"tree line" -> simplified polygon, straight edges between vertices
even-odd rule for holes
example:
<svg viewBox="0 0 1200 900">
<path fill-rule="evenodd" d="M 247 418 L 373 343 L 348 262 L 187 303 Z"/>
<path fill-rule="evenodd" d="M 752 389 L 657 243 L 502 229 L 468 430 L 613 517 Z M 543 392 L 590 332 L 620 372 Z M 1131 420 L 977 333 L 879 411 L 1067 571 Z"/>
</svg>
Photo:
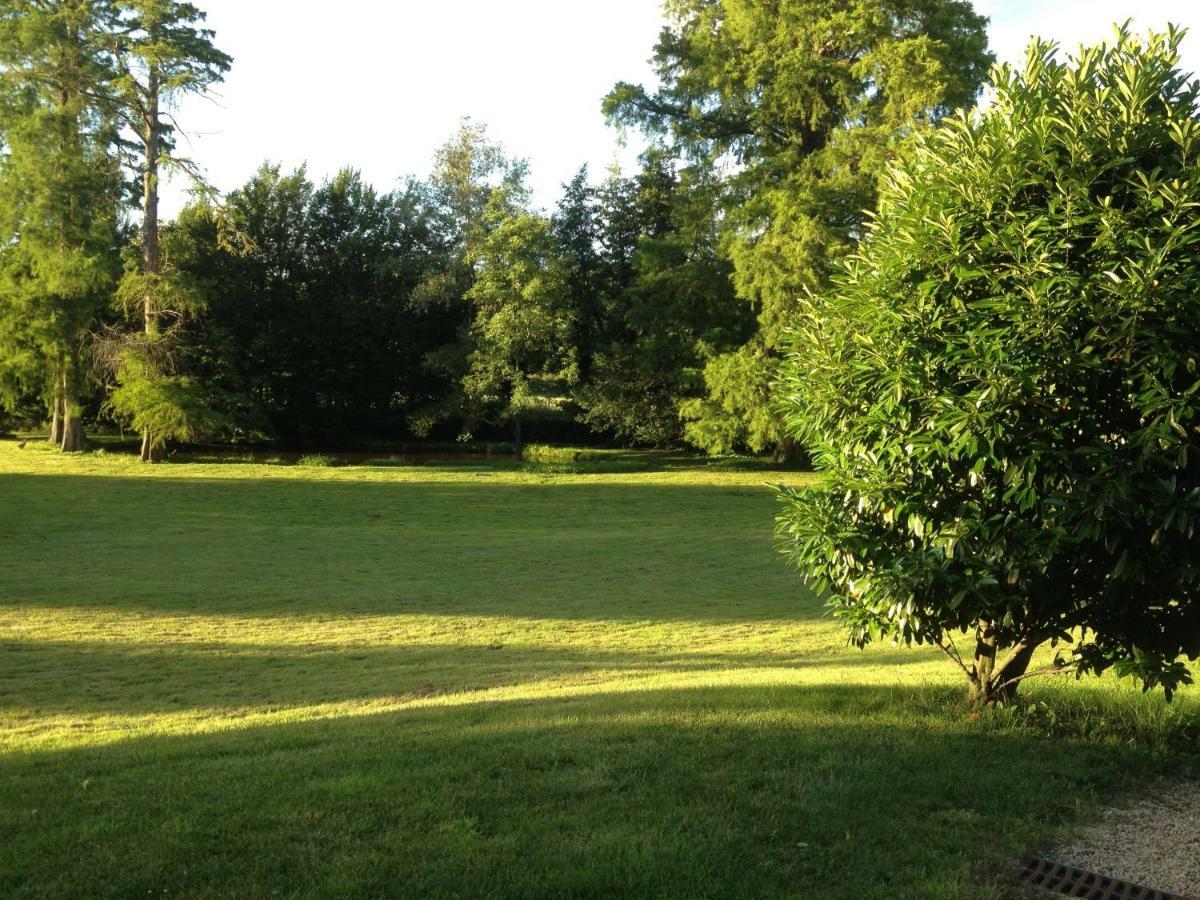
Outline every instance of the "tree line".
<svg viewBox="0 0 1200 900">
<path fill-rule="evenodd" d="M 251 249 L 219 246 L 220 222 L 207 204 L 188 207 L 166 235 L 167 263 L 207 298 L 206 309 L 192 321 L 193 366 L 245 434 L 314 442 L 347 435 L 376 438 L 399 434 L 449 437 L 502 431 L 520 442 L 523 422 L 571 434 L 596 433 L 632 443 L 667 444 L 681 434 L 677 406 L 697 365 L 699 341 L 725 346 L 749 333 L 750 319 L 734 300 L 713 220 L 696 199 L 696 189 L 659 158 L 631 177 L 611 176 L 595 187 L 581 170 L 550 216 L 531 210 L 524 165 L 488 140 L 484 127 L 467 122 L 439 152 L 428 180 L 411 179 L 397 192 L 377 193 L 350 168 L 317 185 L 304 173 L 265 165 L 246 185 L 227 196 L 222 213 Z"/>
<path fill-rule="evenodd" d="M 984 19 L 960 0 L 759 3 L 709 0 L 674 3 L 654 53 L 659 89 L 618 83 L 603 103 L 608 119 L 651 138 L 638 172 L 592 178 L 582 169 L 548 213 L 532 206 L 526 167 L 467 119 L 436 155 L 431 174 L 382 194 L 350 167 L 322 182 L 268 165 L 223 199 L 204 183 L 196 163 L 177 154 L 176 100 L 210 90 L 231 67 L 196 5 L 172 0 L 10 0 L 1 19 L 0 214 L 7 237 L 0 259 L 0 398 L 14 419 L 50 421 L 51 439 L 67 451 L 82 447 L 84 420 L 118 423 L 143 435 L 142 458 L 156 459 L 171 439 L 312 441 L 489 435 L 584 437 L 637 445 L 691 444 L 704 450 L 796 453 L 772 396 L 784 336 L 802 295 L 827 288 L 830 274 L 862 234 L 883 167 L 900 146 L 976 97 L 989 65 Z M 198 197 L 170 223 L 158 221 L 158 184 L 168 171 L 192 178 Z"/>
</svg>

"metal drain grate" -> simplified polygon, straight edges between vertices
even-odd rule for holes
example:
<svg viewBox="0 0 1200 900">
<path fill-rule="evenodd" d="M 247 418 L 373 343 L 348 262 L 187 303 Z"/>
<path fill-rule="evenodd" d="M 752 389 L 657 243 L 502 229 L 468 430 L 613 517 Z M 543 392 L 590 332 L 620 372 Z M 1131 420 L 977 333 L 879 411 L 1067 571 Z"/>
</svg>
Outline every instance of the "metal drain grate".
<svg viewBox="0 0 1200 900">
<path fill-rule="evenodd" d="M 1065 864 L 1041 858 L 1030 858 L 1025 862 L 1022 874 L 1023 879 L 1042 888 L 1070 897 L 1088 900 L 1190 900 L 1188 898 L 1081 869 Z"/>
</svg>

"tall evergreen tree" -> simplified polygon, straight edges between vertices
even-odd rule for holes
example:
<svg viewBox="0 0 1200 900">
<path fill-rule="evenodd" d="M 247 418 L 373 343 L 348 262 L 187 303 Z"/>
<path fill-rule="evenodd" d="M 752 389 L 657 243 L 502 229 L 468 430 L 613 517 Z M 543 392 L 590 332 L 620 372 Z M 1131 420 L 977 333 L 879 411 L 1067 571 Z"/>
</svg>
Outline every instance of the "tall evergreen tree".
<svg viewBox="0 0 1200 900">
<path fill-rule="evenodd" d="M 705 372 L 708 401 L 686 407 L 690 440 L 713 451 L 741 444 L 758 450 L 788 441 L 766 390 L 777 365 L 781 339 L 804 292 L 825 290 L 833 265 L 851 249 L 863 230 L 865 211 L 873 207 L 879 173 L 899 142 L 973 100 L 989 66 L 984 20 L 963 0 L 673 0 L 667 6 L 672 23 L 663 32 L 653 54 L 661 85 L 654 94 L 634 85 L 619 83 L 605 100 L 605 111 L 617 123 L 638 126 L 668 142 L 678 157 L 699 167 L 729 170 L 723 204 L 728 248 L 739 296 L 749 303 L 760 321 L 757 333 L 738 349 L 712 356 Z"/>
<path fill-rule="evenodd" d="M 0 15 L 0 61 L 6 77 L 3 110 L 5 153 L 0 171 L 0 224 L 7 239 L 2 252 L 0 367 L 5 369 L 8 400 L 13 401 L 23 375 L 38 374 L 50 411 L 50 440 L 66 452 L 83 449 L 81 394 L 85 386 L 85 339 L 100 310 L 107 304 L 116 273 L 117 234 L 122 185 L 113 147 L 117 136 L 110 108 L 100 101 L 108 76 L 101 41 L 105 5 L 87 0 L 13 0 Z"/>
<path fill-rule="evenodd" d="M 177 170 L 203 183 L 194 164 L 173 154 L 175 126 L 166 109 L 182 95 L 207 93 L 231 66 L 231 58 L 212 45 L 213 32 L 201 27 L 206 15 L 192 4 L 175 0 L 121 0 L 112 28 L 117 71 L 114 83 L 116 99 L 136 140 L 135 168 L 141 185 L 141 221 L 140 259 L 128 268 L 120 292 L 126 303 L 140 306 L 141 339 L 131 341 L 121 363 L 120 378 L 128 389 L 127 398 L 136 405 L 142 397 L 151 404 L 136 415 L 143 422 L 141 456 L 146 462 L 160 458 L 168 432 L 186 417 L 189 403 L 172 409 L 173 391 L 157 390 L 150 382 L 169 375 L 169 344 L 175 332 L 164 326 L 164 318 L 188 315 L 187 302 L 196 299 L 190 292 L 170 283 L 170 274 L 162 268 L 159 217 L 159 182 L 162 171 Z"/>
<path fill-rule="evenodd" d="M 627 442 L 662 446 L 678 443 L 682 437 L 678 407 L 702 388 L 698 372 L 706 355 L 730 348 L 747 337 L 752 320 L 746 307 L 734 301 L 729 264 L 719 253 L 718 226 L 714 215 L 712 178 L 703 168 L 677 172 L 675 164 L 662 152 L 652 151 L 645 157 L 642 171 L 628 179 L 611 178 L 598 189 L 602 256 L 600 324 L 588 376 L 577 392 L 585 423 Z"/>
<path fill-rule="evenodd" d="M 593 358 L 596 351 L 602 328 L 603 280 L 603 259 L 601 253 L 601 223 L 597 192 L 588 182 L 588 170 L 585 164 L 564 187 L 564 191 L 551 222 L 552 233 L 559 247 L 559 254 L 572 307 L 570 343 L 575 353 L 580 380 L 585 382 L 590 378 Z"/>
</svg>

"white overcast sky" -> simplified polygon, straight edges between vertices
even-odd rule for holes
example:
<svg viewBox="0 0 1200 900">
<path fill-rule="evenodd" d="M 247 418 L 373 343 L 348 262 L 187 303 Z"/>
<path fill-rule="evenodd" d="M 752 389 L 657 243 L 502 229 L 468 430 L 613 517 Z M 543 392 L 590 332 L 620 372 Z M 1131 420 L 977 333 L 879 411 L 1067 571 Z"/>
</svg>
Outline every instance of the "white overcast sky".
<svg viewBox="0 0 1200 900">
<path fill-rule="evenodd" d="M 548 208 L 556 201 L 560 186 L 586 161 L 595 179 L 615 160 L 630 165 L 639 147 L 635 134 L 623 149 L 599 110 L 602 97 L 619 80 L 647 83 L 653 78 L 648 60 L 662 23 L 660 0 L 338 0 L 196 0 L 216 33 L 216 45 L 234 57 L 233 67 L 213 99 L 188 98 L 177 113 L 188 136 L 179 150 L 197 160 L 217 187 L 226 192 L 244 183 L 265 159 L 290 169 L 304 162 L 317 181 L 349 164 L 381 190 L 392 189 L 407 175 L 426 176 L 434 154 L 465 115 L 488 125 L 490 135 L 512 154 L 529 159 L 536 203 Z M 1185 47 L 1185 64 L 1200 71 L 1200 1 L 1181 0 L 976 0 L 976 8 L 991 19 L 990 44 L 1001 60 L 1019 61 L 1030 34 L 1041 34 L 1067 47 L 1108 37 L 1113 22 L 1133 17 L 1139 30 L 1173 21 L 1192 28 Z M 163 214 L 173 215 L 185 199 L 182 183 L 165 187 Z"/>
</svg>

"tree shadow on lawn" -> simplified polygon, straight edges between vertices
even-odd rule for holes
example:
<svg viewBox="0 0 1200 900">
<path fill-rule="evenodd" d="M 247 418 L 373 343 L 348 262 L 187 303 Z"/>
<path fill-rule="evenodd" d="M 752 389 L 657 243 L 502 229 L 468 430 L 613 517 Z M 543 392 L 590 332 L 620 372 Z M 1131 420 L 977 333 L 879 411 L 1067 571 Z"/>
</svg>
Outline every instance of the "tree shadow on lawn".
<svg viewBox="0 0 1200 900">
<path fill-rule="evenodd" d="M 930 661 L 930 656 L 906 651 L 880 651 L 842 655 L 716 652 L 682 649 L 678 652 L 607 651 L 501 645 L 425 644 L 406 646 L 316 646 L 204 643 L 157 645 L 152 643 L 0 641 L 0 709 L 35 727 L 41 717 L 126 715 L 211 710 L 273 709 L 350 701 L 392 700 L 402 702 L 445 695 L 567 680 L 593 675 L 620 678 L 745 669 L 848 669 L 857 665 L 896 666 Z"/>
<path fill-rule="evenodd" d="M 437 897 L 680 897 L 963 898 L 1000 896 L 992 880 L 1005 864 L 1045 840 L 1051 828 L 1086 811 L 1096 797 L 1128 787 L 1162 762 L 1128 744 L 1068 740 L 970 719 L 944 690 L 825 686 L 675 689 L 552 700 L 457 705 L 233 730 L 218 734 L 139 738 L 93 748 L 31 752 L 0 759 L 0 893 L 7 897 L 186 895 L 190 896 Z"/>
<path fill-rule="evenodd" d="M 108 606 L 130 610 L 302 614 L 444 613 L 586 620 L 730 622 L 820 618 L 823 606 L 776 553 L 772 535 L 776 505 L 768 490 L 735 486 L 638 484 L 549 484 L 188 479 L 9 475 L 0 478 L 0 570 L 6 583 L 0 598 L 47 606 Z"/>
</svg>

